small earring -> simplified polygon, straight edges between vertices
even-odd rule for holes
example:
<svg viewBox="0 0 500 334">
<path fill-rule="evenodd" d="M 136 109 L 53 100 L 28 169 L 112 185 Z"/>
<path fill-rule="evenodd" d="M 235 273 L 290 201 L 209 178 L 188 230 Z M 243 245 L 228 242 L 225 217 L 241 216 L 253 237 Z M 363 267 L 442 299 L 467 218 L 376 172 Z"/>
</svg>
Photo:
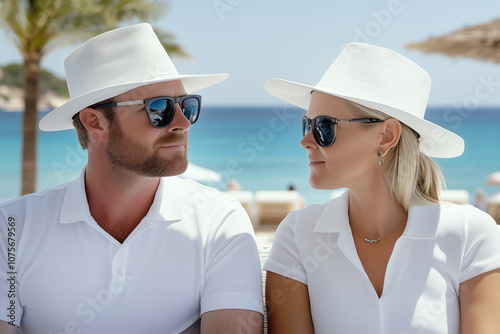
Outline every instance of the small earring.
<svg viewBox="0 0 500 334">
<path fill-rule="evenodd" d="M 382 151 L 380 150 L 377 151 L 377 156 L 379 157 L 378 162 L 380 166 L 381 164 L 381 167 L 384 163 L 384 156 Z"/>
</svg>

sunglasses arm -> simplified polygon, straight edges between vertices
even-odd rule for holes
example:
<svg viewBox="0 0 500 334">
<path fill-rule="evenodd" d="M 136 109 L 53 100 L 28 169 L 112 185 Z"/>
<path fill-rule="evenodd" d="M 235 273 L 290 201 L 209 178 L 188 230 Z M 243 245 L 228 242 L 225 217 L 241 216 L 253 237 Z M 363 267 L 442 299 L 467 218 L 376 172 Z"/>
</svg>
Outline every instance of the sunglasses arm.
<svg viewBox="0 0 500 334">
<path fill-rule="evenodd" d="M 135 105 L 144 104 L 144 100 L 134 100 L 136 101 L 117 102 L 107 103 L 91 106 L 91 108 L 96 109 L 103 108 L 107 108 L 121 106 L 131 105 Z"/>
<path fill-rule="evenodd" d="M 133 101 L 129 101 L 123 102 L 110 103 L 114 106 L 119 106 L 136 105 L 143 104 L 146 102 L 143 100 L 137 100 Z"/>
</svg>

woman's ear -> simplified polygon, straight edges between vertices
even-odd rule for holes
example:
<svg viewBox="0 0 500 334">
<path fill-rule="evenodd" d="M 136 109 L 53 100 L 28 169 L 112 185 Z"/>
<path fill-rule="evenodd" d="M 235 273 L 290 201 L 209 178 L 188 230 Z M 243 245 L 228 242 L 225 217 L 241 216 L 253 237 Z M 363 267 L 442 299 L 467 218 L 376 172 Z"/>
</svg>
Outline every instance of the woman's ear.
<svg viewBox="0 0 500 334">
<path fill-rule="evenodd" d="M 91 136 L 98 140 L 103 141 L 107 139 L 109 131 L 109 123 L 102 113 L 95 109 L 90 108 L 86 108 L 81 110 L 79 114 L 80 119 L 89 134 L 89 138 Z"/>
<path fill-rule="evenodd" d="M 380 150 L 382 150 L 384 157 L 388 152 L 389 150 L 397 145 L 400 139 L 402 130 L 402 126 L 400 122 L 393 118 L 385 120 L 382 124 L 381 129 L 381 134 L 379 144 Z"/>
</svg>

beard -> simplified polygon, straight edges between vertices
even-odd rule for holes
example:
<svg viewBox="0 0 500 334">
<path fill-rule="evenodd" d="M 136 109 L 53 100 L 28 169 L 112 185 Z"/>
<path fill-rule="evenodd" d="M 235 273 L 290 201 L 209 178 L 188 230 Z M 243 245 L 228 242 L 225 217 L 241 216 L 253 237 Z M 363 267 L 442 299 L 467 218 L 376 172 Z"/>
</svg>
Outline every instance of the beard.
<svg viewBox="0 0 500 334">
<path fill-rule="evenodd" d="M 159 177 L 179 175 L 186 171 L 188 164 L 187 156 L 188 140 L 187 134 L 171 134 L 159 139 L 151 146 L 142 145 L 125 136 L 121 130 L 118 124 L 114 123 L 110 128 L 110 133 L 108 146 L 106 150 L 111 164 L 115 168 L 129 171 L 141 176 L 154 177 Z M 161 156 L 159 149 L 162 145 L 179 142 L 184 143 L 185 150 L 176 150 L 168 157 Z"/>
</svg>

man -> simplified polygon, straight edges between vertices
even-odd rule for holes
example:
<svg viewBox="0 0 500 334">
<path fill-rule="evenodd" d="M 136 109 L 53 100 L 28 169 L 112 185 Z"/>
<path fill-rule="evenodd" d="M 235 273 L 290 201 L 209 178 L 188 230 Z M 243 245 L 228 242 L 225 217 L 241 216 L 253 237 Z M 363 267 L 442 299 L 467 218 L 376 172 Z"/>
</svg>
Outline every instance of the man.
<svg viewBox="0 0 500 334">
<path fill-rule="evenodd" d="M 228 75 L 179 75 L 149 24 L 139 24 L 107 32 L 88 41 L 74 51 L 64 62 L 71 100 L 42 119 L 39 128 L 48 131 L 68 129 L 74 125 L 83 148 L 88 150 L 88 163 L 78 180 L 0 204 L 0 309 L 0 333 L 16 333 L 16 325 L 25 333 L 238 333 L 260 333 L 262 329 L 262 302 L 260 262 L 250 221 L 241 205 L 218 191 L 175 176 L 187 170 L 188 129 L 197 120 L 202 98 L 192 92 L 223 81 Z"/>
</svg>

